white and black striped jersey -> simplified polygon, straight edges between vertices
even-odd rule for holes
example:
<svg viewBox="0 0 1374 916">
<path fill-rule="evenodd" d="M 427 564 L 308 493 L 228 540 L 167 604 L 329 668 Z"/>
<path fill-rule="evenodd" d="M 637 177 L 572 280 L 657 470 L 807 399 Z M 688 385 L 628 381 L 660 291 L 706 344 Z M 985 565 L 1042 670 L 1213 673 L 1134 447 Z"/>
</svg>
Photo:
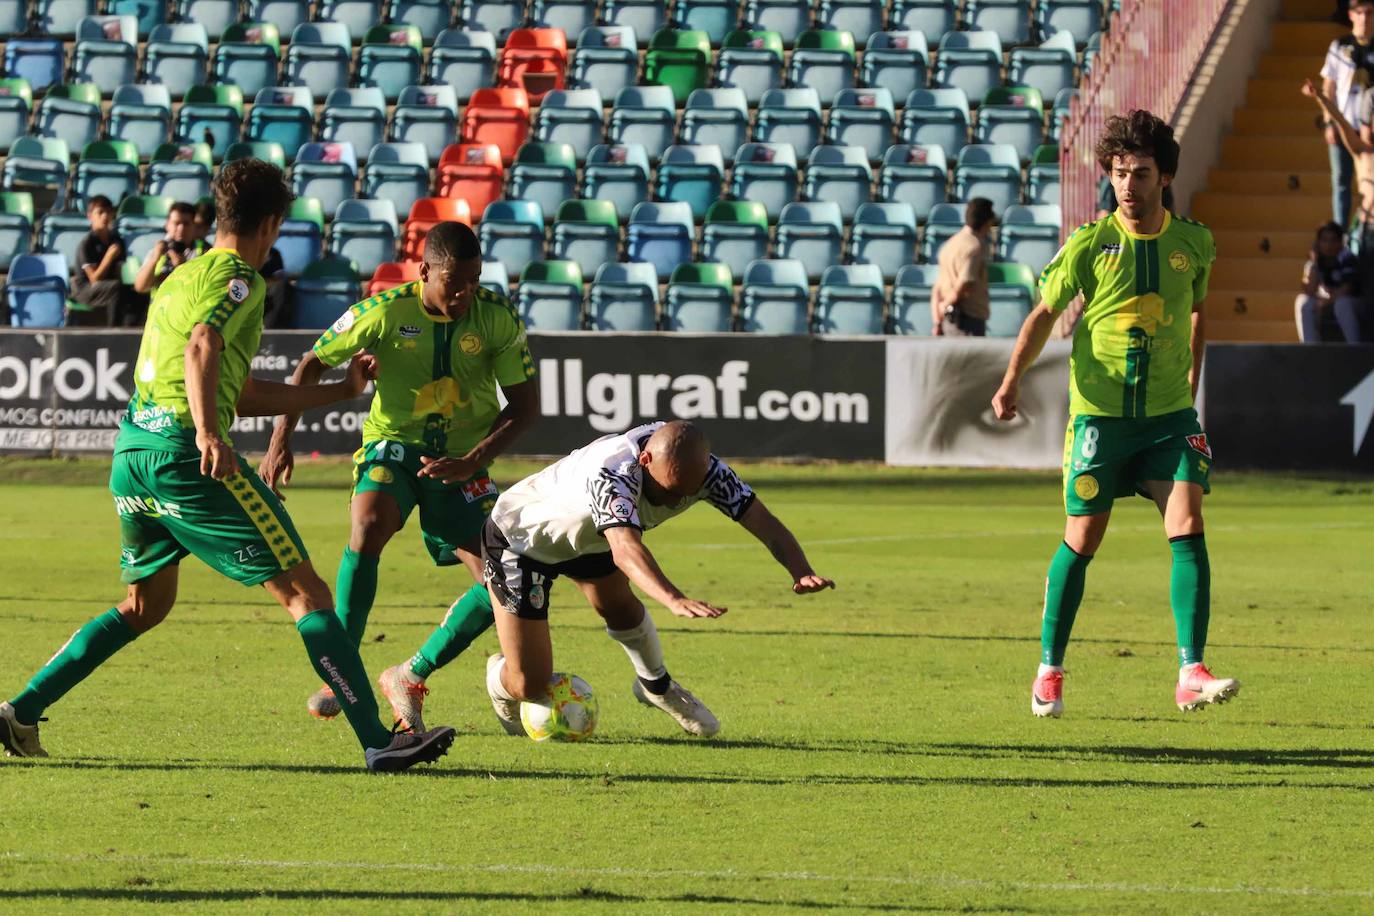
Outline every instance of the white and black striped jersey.
<svg viewBox="0 0 1374 916">
<path fill-rule="evenodd" d="M 544 563 L 561 563 L 587 554 L 608 552 L 610 548 L 602 532 L 612 527 L 630 526 L 643 530 L 652 529 L 704 499 L 735 521 L 739 521 L 754 500 L 754 493 L 723 460 L 712 454 L 707 477 L 699 493 L 673 506 L 654 506 L 643 495 L 644 471 L 637 459 L 661 421 L 595 440 L 501 493 L 490 517 L 516 553 Z"/>
</svg>

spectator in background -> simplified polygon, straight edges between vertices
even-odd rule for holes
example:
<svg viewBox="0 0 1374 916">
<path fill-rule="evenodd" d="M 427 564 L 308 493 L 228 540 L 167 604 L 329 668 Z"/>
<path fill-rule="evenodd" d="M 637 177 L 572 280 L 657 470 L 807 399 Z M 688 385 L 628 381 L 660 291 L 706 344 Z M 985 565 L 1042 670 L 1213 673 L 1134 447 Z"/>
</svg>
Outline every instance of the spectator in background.
<svg viewBox="0 0 1374 916">
<path fill-rule="evenodd" d="M 932 331 L 933 336 L 984 336 L 989 315 L 988 263 L 992 260 L 989 239 L 994 220 L 993 203 L 985 198 L 973 198 L 966 207 L 964 227 L 942 245 L 938 254 L 938 276 L 931 293 Z"/>
<path fill-rule="evenodd" d="M 211 200 L 204 198 L 194 206 L 193 229 L 194 238 L 209 247 L 209 237 L 213 230 L 215 219 L 215 207 Z"/>
<path fill-rule="evenodd" d="M 1360 288 L 1359 268 L 1355 255 L 1345 246 L 1345 232 L 1337 223 L 1331 222 L 1318 229 L 1314 246 L 1304 267 L 1302 292 L 1295 300 L 1295 314 L 1300 340 L 1305 343 L 1320 343 L 1322 339 L 1322 325 L 1327 317 L 1333 315 L 1346 342 L 1361 341 L 1361 318 L 1367 307 Z"/>
<path fill-rule="evenodd" d="M 159 240 L 147 256 L 136 277 L 134 288 L 138 293 L 150 293 L 156 290 L 171 272 L 177 267 L 206 250 L 205 241 L 195 238 L 195 208 L 188 203 L 178 202 L 172 205 L 167 219 L 164 238 Z"/>
<path fill-rule="evenodd" d="M 1333 41 L 1328 49 L 1322 71 L 1322 94 L 1333 103 L 1349 123 L 1357 128 L 1361 126 L 1360 95 L 1374 83 L 1374 0 L 1352 0 L 1348 11 L 1351 33 Z M 1324 119 L 1324 136 L 1328 145 L 1332 180 L 1333 221 L 1348 229 L 1352 201 L 1353 159 L 1341 141 L 1336 128 L 1329 116 Z"/>
<path fill-rule="evenodd" d="M 292 327 L 294 315 L 291 307 L 290 288 L 283 258 L 279 250 L 273 246 L 260 272 L 267 284 L 264 309 L 264 327 L 276 329 Z"/>
<path fill-rule="evenodd" d="M 115 228 L 115 209 L 111 200 L 103 195 L 94 195 L 89 200 L 86 213 L 92 230 L 80 243 L 77 254 L 77 267 L 73 279 L 71 299 L 89 308 L 80 310 L 67 308 L 65 326 L 111 326 L 121 324 L 129 307 L 130 291 L 121 278 L 125 256 L 125 244 Z"/>
</svg>

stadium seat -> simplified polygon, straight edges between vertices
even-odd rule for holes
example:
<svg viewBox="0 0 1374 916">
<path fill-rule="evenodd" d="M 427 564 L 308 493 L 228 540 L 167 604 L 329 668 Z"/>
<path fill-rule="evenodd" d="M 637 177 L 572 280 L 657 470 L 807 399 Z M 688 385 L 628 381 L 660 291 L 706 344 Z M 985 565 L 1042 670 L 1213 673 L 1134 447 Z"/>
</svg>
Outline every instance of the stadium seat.
<svg viewBox="0 0 1374 916">
<path fill-rule="evenodd" d="M 733 330 L 733 281 L 731 269 L 723 263 L 699 262 L 681 264 L 673 270 L 667 289 L 662 319 L 664 330 L 685 333 L 726 333 Z"/>
<path fill-rule="evenodd" d="M 1072 100 L 1077 96 L 1077 89 L 1065 89 L 1056 95 L 1050 117 L 1050 122 L 1046 139 L 1047 143 L 1058 143 L 1063 122 L 1068 116 Z"/>
<path fill-rule="evenodd" d="M 713 145 L 672 145 L 665 151 L 658 168 L 655 189 L 655 198 L 662 201 L 681 201 L 689 204 L 694 219 L 701 220 L 712 203 L 721 198 L 721 187 L 726 173 L 720 148 Z"/>
<path fill-rule="evenodd" d="M 55 39 L 10 38 L 5 44 L 4 57 L 4 72 L 7 77 L 25 79 L 33 91 L 41 91 L 61 81 L 65 70 L 65 55 L 63 42 Z"/>
<path fill-rule="evenodd" d="M 510 286 L 509 275 L 505 265 L 498 261 L 484 258 L 479 276 L 479 285 L 506 298 L 510 297 Z"/>
<path fill-rule="evenodd" d="M 627 220 L 634 206 L 649 197 L 649 180 L 650 168 L 647 154 L 642 145 L 636 143 L 621 145 L 597 145 L 589 152 L 584 170 L 581 197 L 588 199 L 608 200 L 614 205 L 618 220 Z"/>
<path fill-rule="evenodd" d="M 7 159 L 3 170 L 5 191 L 0 193 L 0 268 L 7 271 L 15 257 L 26 254 L 31 250 L 31 232 L 35 213 L 33 197 L 26 191 L 11 191 L 9 179 L 11 165 Z M 23 144 L 18 140 L 16 146 Z"/>
<path fill-rule="evenodd" d="M 884 309 L 885 301 L 882 272 L 875 264 L 830 265 L 824 272 L 817 295 L 814 322 L 815 332 L 827 335 L 878 335 L 884 332 Z"/>
<path fill-rule="evenodd" d="M 1031 0 L 968 0 L 964 12 L 965 28 L 990 31 L 996 34 L 1004 47 L 1009 47 L 1028 43 L 1031 38 Z"/>
<path fill-rule="evenodd" d="M 822 141 L 822 110 L 819 96 L 813 87 L 767 90 L 763 95 L 758 111 L 753 139 L 761 142 L 790 145 L 798 156 L 805 156 Z"/>
<path fill-rule="evenodd" d="M 70 154 L 66 143 L 59 139 L 26 136 L 14 141 L 0 173 L 0 185 L 8 192 L 24 191 L 30 202 L 29 225 L 33 223 L 33 206 L 42 212 L 64 209 L 65 205 L 67 181 L 70 168 Z"/>
<path fill-rule="evenodd" d="M 621 145 L 640 144 L 651 159 L 658 159 L 673 141 L 676 126 L 675 105 L 672 90 L 665 86 L 627 87 L 617 95 L 608 125 L 607 136 L 608 142 Z"/>
<path fill-rule="evenodd" d="M 783 84 L 783 70 L 784 48 L 783 39 L 777 32 L 760 30 L 735 30 L 726 35 L 718 58 L 715 79 L 717 86 L 740 88 L 751 106 L 758 105 L 767 90 L 781 88 Z"/>
<path fill-rule="evenodd" d="M 177 141 L 184 143 L 207 142 L 215 159 L 220 160 L 230 145 L 239 139 L 243 104 L 242 91 L 235 85 L 206 85 L 192 86 L 185 92 L 185 100 L 177 115 L 175 132 Z"/>
<path fill-rule="evenodd" d="M 412 25 L 377 25 L 367 31 L 358 55 L 357 84 L 361 87 L 375 87 L 381 90 L 387 102 L 396 102 L 403 88 L 420 83 L 423 60 L 423 40 L 419 29 Z"/>
<path fill-rule="evenodd" d="M 504 44 L 509 34 L 522 25 L 526 5 L 522 2 L 513 3 L 508 0 L 462 0 L 458 13 L 459 21 L 465 29 L 488 32 L 494 35 L 499 44 Z"/>
<path fill-rule="evenodd" d="M 466 102 L 477 89 L 492 85 L 495 72 L 496 50 L 495 40 L 490 32 L 445 29 L 437 36 L 430 54 L 426 75 L 428 84 L 451 86 L 460 102 Z"/>
<path fill-rule="evenodd" d="M 996 33 L 988 31 L 957 31 L 945 33 L 940 41 L 932 85 L 938 88 L 957 88 L 963 90 L 967 99 L 982 99 L 989 89 L 1001 84 L 1002 45 Z"/>
<path fill-rule="evenodd" d="M 960 89 L 916 89 L 908 96 L 902 114 L 899 135 L 900 143 L 942 148 L 948 155 L 955 155 L 968 143 L 969 121 L 968 97 Z"/>
<path fill-rule="evenodd" d="M 930 336 L 933 324 L 930 300 L 932 290 L 938 278 L 938 266 L 934 264 L 908 264 L 900 270 L 894 283 L 889 311 L 888 330 L 894 334 L 910 336 Z"/>
<path fill-rule="evenodd" d="M 254 97 L 262 88 L 276 86 L 280 51 L 280 35 L 276 25 L 269 22 L 237 22 L 227 27 L 212 57 L 211 70 L 216 82 L 236 84 L 246 97 Z"/>
<path fill-rule="evenodd" d="M 528 143 L 522 146 L 508 174 L 507 197 L 511 199 L 536 201 L 547 218 L 552 218 L 560 204 L 565 200 L 575 197 L 576 179 L 576 159 L 572 148 L 566 144 Z"/>
<path fill-rule="evenodd" d="M 987 323 L 986 334 L 990 337 L 1016 338 L 1022 325 L 1034 306 L 1036 287 L 1036 279 L 1030 268 L 1023 264 L 1011 263 L 993 263 L 988 266 L 990 316 Z"/>
<path fill-rule="evenodd" d="M 99 13 L 98 0 L 33 0 L 33 21 L 37 33 L 68 39 L 75 37 L 81 20 Z"/>
<path fill-rule="evenodd" d="M 6 152 L 13 142 L 27 133 L 29 121 L 33 106 L 32 90 L 27 81 L 19 78 L 0 78 L 0 153 Z"/>
<path fill-rule="evenodd" d="M 38 224 L 37 243 L 39 251 L 56 253 L 62 256 L 66 264 L 73 268 L 78 268 L 79 249 L 81 244 L 90 231 L 89 221 L 85 215 L 67 212 L 55 212 L 44 215 Z M 0 237 L 6 232 L 3 222 L 4 216 L 0 216 Z"/>
<path fill-rule="evenodd" d="M 778 258 L 795 260 L 805 266 L 807 278 L 814 282 L 828 266 L 841 263 L 844 234 L 844 224 L 839 204 L 826 200 L 822 201 L 789 203 L 783 208 L 776 230 L 775 252 Z"/>
<path fill-rule="evenodd" d="M 655 33 L 667 25 L 668 21 L 666 5 L 662 0 L 605 0 L 602 15 L 603 22 L 607 25 L 629 27 L 633 32 L 639 45 L 645 45 Z"/>
<path fill-rule="evenodd" d="M 808 312 L 809 286 L 806 267 L 799 261 L 788 259 L 761 259 L 750 263 L 745 272 L 741 294 L 739 319 L 741 331 L 768 334 L 808 334 L 810 329 Z"/>
<path fill-rule="evenodd" d="M 28 28 L 28 17 L 29 11 L 27 3 L 8 3 L 0 6 L 0 39 L 5 39 L 23 34 Z"/>
<path fill-rule="evenodd" d="M 369 152 L 362 176 L 362 192 L 365 197 L 391 200 L 400 216 L 407 216 L 415 202 L 430 194 L 429 171 L 429 152 L 418 143 L 382 143 L 374 146 Z"/>
<path fill-rule="evenodd" d="M 742 146 L 737 152 L 731 174 L 729 195 L 736 200 L 761 202 L 770 221 L 776 221 L 785 205 L 797 199 L 799 180 L 796 155 L 793 147 L 788 144 L 752 142 Z"/>
<path fill-rule="evenodd" d="M 1053 99 L 1062 91 L 1075 87 L 1075 52 L 1073 36 L 1063 31 L 1056 33 L 1039 46 L 1014 48 L 1009 55 L 1008 82 L 1013 85 L 1029 87 L 1038 90 L 1043 98 Z"/>
<path fill-rule="evenodd" d="M 515 302 L 516 307 L 528 329 L 538 331 L 573 331 L 582 329 L 583 279 L 578 265 L 574 261 L 554 261 L 531 262 L 523 271 Z"/>
<path fill-rule="evenodd" d="M 864 89 L 844 89 L 837 94 L 830 110 L 826 133 L 826 142 L 830 144 L 858 146 L 864 150 L 870 162 L 878 162 L 892 143 L 895 116 L 892 96 L 885 87 Z"/>
<path fill-rule="evenodd" d="M 878 182 L 878 195 L 883 202 L 910 204 L 918 219 L 923 219 L 932 206 L 947 199 L 948 171 L 944 149 L 938 146 L 928 146 L 897 144 L 885 151 Z"/>
<path fill-rule="evenodd" d="M 520 276 L 527 265 L 543 258 L 544 238 L 544 216 L 538 203 L 530 200 L 498 200 L 489 205 L 477 229 L 484 257 L 502 262 L 510 275 Z"/>
<path fill-rule="evenodd" d="M 608 262 L 597 268 L 589 293 L 588 306 L 588 320 L 592 330 L 620 332 L 633 331 L 644 332 L 657 330 L 658 320 L 658 281 L 652 265 L 642 262 L 620 263 Z"/>
<path fill-rule="evenodd" d="M 1023 263 L 1038 278 L 1060 248 L 1061 212 L 1059 206 L 1051 204 L 1010 206 L 1000 218 L 997 248 L 997 260 Z"/>
<path fill-rule="evenodd" d="M 291 172 L 292 191 L 297 196 L 317 199 L 325 213 L 334 213 L 342 202 L 354 198 L 358 166 L 355 149 L 348 143 L 325 143 L 312 142 L 302 144 L 298 149 Z"/>
<path fill-rule="evenodd" d="M 547 93 L 565 87 L 568 51 L 566 37 L 562 31 L 555 29 L 521 29 L 511 31 L 502 49 L 497 64 L 497 86 L 525 90 L 531 104 L 539 104 Z"/>
<path fill-rule="evenodd" d="M 355 262 L 360 276 L 371 276 L 381 264 L 391 262 L 395 256 L 399 224 L 395 207 L 389 200 L 351 199 L 338 204 L 330 227 L 327 250 L 331 256 Z"/>
<path fill-rule="evenodd" d="M 179 200 L 194 201 L 210 195 L 213 159 L 209 145 L 204 143 L 163 143 L 158 146 L 154 152 L 149 165 L 144 190 L 147 195 L 166 196 Z"/>
<path fill-rule="evenodd" d="M 959 0 L 893 0 L 887 28 L 894 30 L 910 30 L 919 31 L 928 37 L 941 36 L 956 29 Z"/>
<path fill-rule="evenodd" d="M 308 22 L 310 13 L 310 0 L 246 0 L 245 9 L 245 18 L 251 21 L 270 22 L 276 25 L 279 31 L 294 36 L 294 31 L 299 25 Z"/>
<path fill-rule="evenodd" d="M 553 90 L 545 96 L 533 123 L 534 139 L 548 143 L 566 143 L 572 147 L 579 163 L 584 161 L 591 148 L 601 143 L 603 136 L 603 108 L 600 93 L 593 89 Z"/>
<path fill-rule="evenodd" d="M 632 212 L 626 235 L 626 260 L 648 262 L 654 265 L 658 278 L 667 279 L 677 265 L 692 260 L 693 218 L 690 205 L 683 202 L 658 203 L 645 201 L 637 205 Z"/>
<path fill-rule="evenodd" d="M 679 142 L 683 144 L 718 146 L 726 163 L 732 162 L 736 150 L 749 139 L 749 115 L 747 101 L 742 91 L 736 88 L 695 89 L 688 98 L 679 130 Z"/>
<path fill-rule="evenodd" d="M 322 258 L 309 263 L 295 282 L 295 312 L 293 324 L 297 328 L 317 331 L 330 326 L 360 298 L 360 283 L 357 268 L 352 263 L 335 258 Z"/>
<path fill-rule="evenodd" d="M 318 201 L 311 198 L 297 198 L 293 202 L 281 229 L 275 246 L 281 255 L 288 275 L 294 277 L 301 275 L 307 266 L 321 258 L 324 232 L 324 215 Z"/>
<path fill-rule="evenodd" d="M 999 216 L 1011 205 L 1019 202 L 1021 197 L 1020 158 L 1015 148 L 1007 144 L 969 144 L 959 153 L 954 176 L 954 195 L 963 201 L 982 196 L 992 201 L 994 210 Z"/>
<path fill-rule="evenodd" d="M 472 218 L 479 220 L 490 203 L 501 198 L 504 188 L 504 170 L 499 149 L 492 145 L 453 144 L 445 148 L 437 168 L 437 196 L 462 199 L 467 202 Z"/>
<path fill-rule="evenodd" d="M 585 276 L 593 275 L 602 264 L 616 261 L 619 247 L 619 227 L 613 204 L 607 201 L 574 199 L 563 202 L 559 207 L 553 224 L 550 251 L 551 259 L 575 261 Z"/>
<path fill-rule="evenodd" d="M 424 44 L 433 44 L 439 34 L 450 26 L 454 13 L 454 7 L 450 0 L 388 0 L 385 12 L 385 20 L 393 24 L 416 27 Z"/>
<path fill-rule="evenodd" d="M 224 162 L 230 162 L 239 159 L 259 159 L 270 163 L 285 171 L 286 167 L 285 152 L 279 143 L 267 141 L 240 141 L 230 145 L 225 153 Z"/>
<path fill-rule="evenodd" d="M 166 0 L 107 0 L 105 12 L 110 15 L 130 15 L 135 17 L 139 35 L 147 35 L 153 28 L 166 22 L 168 13 Z"/>
<path fill-rule="evenodd" d="M 1029 204 L 1060 204 L 1060 171 L 1058 146 L 1052 145 L 1043 145 L 1035 151 L 1027 171 L 1027 179 L 1025 196 Z"/>
<path fill-rule="evenodd" d="M 104 96 L 110 96 L 119 86 L 135 82 L 137 72 L 138 23 L 133 15 L 104 15 L 84 17 L 78 25 L 72 68 L 77 78 L 97 85 Z"/>
<path fill-rule="evenodd" d="M 91 141 L 82 151 L 75 170 L 72 188 L 73 205 L 83 212 L 90 197 L 103 194 L 116 204 L 126 196 L 139 193 L 140 176 L 138 150 L 128 141 Z"/>
<path fill-rule="evenodd" d="M 402 90 L 393 113 L 389 137 L 393 142 L 419 142 L 435 156 L 454 141 L 457 134 L 458 98 L 452 87 L 445 85 L 409 86 Z"/>
<path fill-rule="evenodd" d="M 573 88 L 596 89 L 604 99 L 614 99 L 621 90 L 635 85 L 638 66 L 637 44 L 633 30 L 624 26 L 589 26 L 578 35 L 576 48 L 571 57 L 566 83 Z"/>
<path fill-rule="evenodd" d="M 524 144 L 529 132 L 529 97 L 522 88 L 481 88 L 474 92 L 463 114 L 459 138 L 460 142 L 474 144 L 495 144 L 502 152 L 503 161 L 508 164 L 512 162 L 518 149 Z"/>
<path fill-rule="evenodd" d="M 326 142 L 351 143 L 357 155 L 369 155 L 373 148 L 384 140 L 386 117 L 386 100 L 383 91 L 375 86 L 351 89 L 339 88 L 331 90 L 325 100 L 325 105 L 320 122 L 319 139 Z"/>
<path fill-rule="evenodd" d="M 402 237 L 402 260 L 422 260 L 424 241 L 429 229 L 441 222 L 451 221 L 460 222 L 471 227 L 472 221 L 469 209 L 465 201 L 449 198 L 422 198 L 412 205 L 410 215 L 405 224 Z"/>
<path fill-rule="evenodd" d="M 708 211 L 702 229 L 701 248 L 699 254 L 701 260 L 721 263 L 730 268 L 731 274 L 743 275 L 744 270 L 751 261 L 767 257 L 769 245 L 768 214 L 763 204 L 755 201 L 734 200 L 715 202 Z"/>
<path fill-rule="evenodd" d="M 167 140 L 171 130 L 171 96 L 166 86 L 155 84 L 135 84 L 118 87 L 114 94 L 110 110 L 107 134 L 111 140 L 123 140 L 133 143 L 141 158 L 148 157 Z"/>
<path fill-rule="evenodd" d="M 246 129 L 246 138 L 253 141 L 275 142 L 281 146 L 290 161 L 298 149 L 312 139 L 314 126 L 314 103 L 310 89 L 305 86 L 285 86 L 262 89 L 255 98 Z"/>
<path fill-rule="evenodd" d="M 580 0 L 533 0 L 530 12 L 531 27 L 538 29 L 553 29 L 562 31 L 567 38 L 569 46 L 576 47 L 584 30 L 597 25 L 597 4 L 593 3 L 589 4 Z"/>
<path fill-rule="evenodd" d="M 711 60 L 710 38 L 705 32 L 696 30 L 661 29 L 653 35 L 644 60 L 644 83 L 668 86 L 672 91 L 676 104 L 683 104 L 694 90 L 708 86 Z"/>
<path fill-rule="evenodd" d="M 370 297 L 389 289 L 419 280 L 419 273 L 420 263 L 413 261 L 405 262 L 388 262 L 380 265 L 374 273 L 364 292 L 366 296 Z"/>
<path fill-rule="evenodd" d="M 172 198 L 158 195 L 128 196 L 117 207 L 116 227 L 126 246 L 125 270 L 136 273 L 139 264 L 145 259 L 158 240 L 165 237 L 165 223 L 171 207 L 175 202 Z"/>
<path fill-rule="evenodd" d="M 823 105 L 831 106 L 840 90 L 855 87 L 855 49 L 854 36 L 848 32 L 807 30 L 799 36 L 789 64 L 788 79 L 791 86 L 807 86 L 816 90 Z"/>
<path fill-rule="evenodd" d="M 936 204 L 929 212 L 920 248 L 920 261 L 928 263 L 936 263 L 940 247 L 951 237 L 959 232 L 964 227 L 964 213 L 967 203 L 963 201 Z"/>
<path fill-rule="evenodd" d="M 208 44 L 207 29 L 199 22 L 180 22 L 156 26 L 150 34 L 144 50 L 144 77 L 148 82 L 160 84 L 175 98 L 181 98 L 188 88 L 205 82 L 208 59 Z"/>
<path fill-rule="evenodd" d="M 317 0 L 314 20 L 319 23 L 336 22 L 347 27 L 350 47 L 354 42 L 360 42 L 367 30 L 383 20 L 382 0 Z"/>
<path fill-rule="evenodd" d="M 180 23 L 196 23 L 201 26 L 210 40 L 219 41 L 230 26 L 238 22 L 240 15 L 240 0 L 176 0 L 175 20 Z"/>
<path fill-rule="evenodd" d="M 894 100 L 905 100 L 913 90 L 926 87 L 929 62 L 927 39 L 921 31 L 875 31 L 869 38 L 860 66 L 859 81 L 861 86 L 886 88 Z"/>
<path fill-rule="evenodd" d="M 893 279 L 902 267 L 916 261 L 917 227 L 916 214 L 911 205 L 904 202 L 866 203 L 859 207 L 852 226 L 848 257 L 850 263 L 875 265 L 884 279 Z"/>
<path fill-rule="evenodd" d="M 5 285 L 5 295 L 11 326 L 22 328 L 59 327 L 63 325 L 69 273 L 61 255 L 55 253 L 34 255 L 25 253 L 15 256 L 8 266 L 9 273 Z"/>
<path fill-rule="evenodd" d="M 858 47 L 862 49 L 867 46 L 866 37 L 881 32 L 884 26 L 884 8 L 886 4 L 881 0 L 822 0 L 816 19 L 816 27 L 829 30 L 846 31 L 854 36 Z"/>
<path fill-rule="evenodd" d="M 810 4 L 804 0 L 746 0 L 741 19 L 747 29 L 754 30 L 772 31 L 778 33 L 785 47 L 791 48 L 799 42 L 799 36 L 812 25 Z"/>
<path fill-rule="evenodd" d="M 1083 46 L 1091 35 L 1100 33 L 1104 28 L 1103 7 L 1099 0 L 1040 0 L 1035 9 L 1035 21 L 1042 35 L 1051 36 L 1067 32 L 1077 46 Z"/>
<path fill-rule="evenodd" d="M 858 146 L 820 146 L 812 151 L 806 171 L 804 188 L 805 198 L 814 201 L 834 201 L 839 205 L 844 221 L 852 220 L 859 205 L 871 199 L 872 172 L 866 152 Z"/>
<path fill-rule="evenodd" d="M 70 150 L 79 150 L 98 138 L 102 119 L 101 108 L 101 94 L 98 87 L 90 83 L 68 83 L 50 87 L 38 107 L 34 121 L 34 133 L 38 136 L 63 140 Z"/>
<path fill-rule="evenodd" d="M 1008 144 L 1015 148 L 1021 161 L 1028 161 L 1044 140 L 1043 102 L 1038 90 L 1022 87 L 998 87 L 989 91 L 978 108 L 975 141 L 981 144 Z"/>
<path fill-rule="evenodd" d="M 686 31 L 702 31 L 706 33 L 713 48 L 719 48 L 727 34 L 736 27 L 739 14 L 739 0 L 692 0 L 674 4 L 670 16 L 669 26 L 674 29 Z"/>
<path fill-rule="evenodd" d="M 313 97 L 324 98 L 332 89 L 348 86 L 351 63 L 351 41 L 349 28 L 341 22 L 307 22 L 295 26 L 285 58 L 285 80 L 290 83 L 307 87 Z"/>
</svg>

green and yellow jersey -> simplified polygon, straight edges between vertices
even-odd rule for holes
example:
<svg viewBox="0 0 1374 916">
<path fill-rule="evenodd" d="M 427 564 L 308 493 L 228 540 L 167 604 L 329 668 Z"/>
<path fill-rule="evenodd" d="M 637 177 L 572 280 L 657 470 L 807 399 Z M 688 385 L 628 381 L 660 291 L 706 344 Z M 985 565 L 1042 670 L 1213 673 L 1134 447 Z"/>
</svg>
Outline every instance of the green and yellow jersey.
<svg viewBox="0 0 1374 916">
<path fill-rule="evenodd" d="M 1071 414 L 1134 418 L 1153 417 L 1193 406 L 1189 375 L 1192 366 L 1191 337 L 1193 306 L 1205 298 L 1216 248 L 1210 231 L 1202 224 L 1165 213 L 1161 231 L 1148 236 L 1129 233 L 1116 213 L 1076 229 L 1040 277 L 1041 300 L 1055 311 L 1063 310 L 1081 291 L 1086 307 L 1076 329 L 1071 354 Z"/>
<path fill-rule="evenodd" d="M 417 446 L 434 455 L 463 456 L 486 436 L 500 411 L 496 387 L 522 383 L 534 377 L 535 371 L 522 320 L 507 298 L 479 287 L 467 313 L 457 322 L 428 313 L 422 305 L 422 281 L 414 281 L 383 292 L 351 307 L 314 343 L 314 354 L 329 367 L 338 366 L 362 350 L 369 350 L 379 361 L 376 391 L 363 431 L 363 443 L 385 440 Z"/>
<path fill-rule="evenodd" d="M 217 393 L 217 424 L 219 436 L 228 443 L 236 406 L 262 335 L 265 280 L 233 250 L 214 248 L 177 268 L 157 290 L 150 305 L 135 368 L 135 388 L 116 441 L 116 451 L 143 449 L 196 452 L 194 424 L 186 394 L 184 354 L 192 332 L 197 324 L 209 325 L 223 337 Z"/>
</svg>

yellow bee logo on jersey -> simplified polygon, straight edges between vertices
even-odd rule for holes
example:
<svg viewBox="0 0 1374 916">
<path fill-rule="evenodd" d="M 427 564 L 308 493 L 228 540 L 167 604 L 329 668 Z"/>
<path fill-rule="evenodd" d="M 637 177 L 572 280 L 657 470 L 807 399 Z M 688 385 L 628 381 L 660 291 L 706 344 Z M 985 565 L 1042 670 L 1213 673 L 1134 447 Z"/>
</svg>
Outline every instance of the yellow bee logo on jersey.
<svg viewBox="0 0 1374 916">
<path fill-rule="evenodd" d="M 435 414 L 445 417 L 451 417 L 456 409 L 467 408 L 471 403 L 471 396 L 465 398 L 457 380 L 449 377 L 433 381 L 418 390 L 413 410 L 413 416 L 420 417 Z"/>
<path fill-rule="evenodd" d="M 462 353 L 468 356 L 477 356 L 482 352 L 483 346 L 481 338 L 472 333 L 466 333 L 459 339 L 459 347 Z"/>
<path fill-rule="evenodd" d="M 1181 250 L 1175 250 L 1169 255 L 1168 260 L 1169 265 L 1175 272 L 1184 273 L 1190 269 L 1191 263 L 1190 259 L 1187 253 Z"/>
<path fill-rule="evenodd" d="M 1147 293 L 1140 296 L 1132 297 L 1124 301 L 1116 313 L 1117 330 L 1123 332 L 1133 328 L 1140 328 L 1149 336 L 1154 336 L 1158 328 L 1171 326 L 1175 318 L 1165 312 L 1166 301 L 1157 293 Z"/>
</svg>

